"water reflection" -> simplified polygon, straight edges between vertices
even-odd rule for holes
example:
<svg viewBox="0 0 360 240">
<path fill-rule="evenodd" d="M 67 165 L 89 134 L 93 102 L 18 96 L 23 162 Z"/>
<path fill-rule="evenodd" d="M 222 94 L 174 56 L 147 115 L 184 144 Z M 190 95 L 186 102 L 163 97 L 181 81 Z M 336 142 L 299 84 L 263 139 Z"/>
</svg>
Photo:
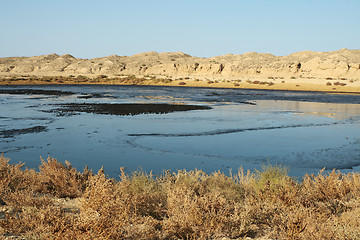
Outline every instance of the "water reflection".
<svg viewBox="0 0 360 240">
<path fill-rule="evenodd" d="M 260 168 L 263 163 L 282 163 L 290 168 L 290 174 L 297 176 L 318 171 L 324 167 L 342 169 L 342 171 L 360 170 L 360 109 L 358 96 L 328 96 L 315 93 L 305 93 L 211 89 L 102 86 L 41 86 L 45 90 L 67 91 L 74 94 L 44 95 L 32 90 L 33 95 L 15 94 L 0 94 L 0 134 L 16 128 L 20 134 L 5 137 L 0 135 L 0 151 L 15 162 L 24 161 L 28 167 L 37 167 L 40 163 L 40 156 L 46 157 L 50 155 L 62 161 L 68 160 L 80 170 L 86 165 L 95 170 L 104 165 L 106 173 L 113 177 L 117 177 L 122 166 L 131 171 L 140 167 L 147 171 L 160 172 L 165 169 L 202 169 L 209 172 L 219 170 L 227 173 L 230 168 L 235 170 L 241 166 L 247 169 Z M 58 117 L 56 113 L 50 111 L 57 104 L 89 104 L 160 103 L 205 105 L 210 106 L 211 110 L 199 110 L 161 114 L 145 114 L 133 116 L 125 116 L 82 113 L 78 115 Z M 19 129 L 40 129 L 39 126 L 47 131 L 31 132 Z M 304 101 L 297 101 L 300 97 Z"/>
</svg>

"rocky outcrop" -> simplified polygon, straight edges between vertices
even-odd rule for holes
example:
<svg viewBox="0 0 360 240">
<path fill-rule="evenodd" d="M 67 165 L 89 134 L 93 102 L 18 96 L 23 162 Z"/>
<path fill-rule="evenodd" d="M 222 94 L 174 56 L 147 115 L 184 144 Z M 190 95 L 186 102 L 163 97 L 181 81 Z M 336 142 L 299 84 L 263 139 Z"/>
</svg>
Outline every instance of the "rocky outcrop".
<svg viewBox="0 0 360 240">
<path fill-rule="evenodd" d="M 88 59 L 78 59 L 68 54 L 62 55 L 53 54 L 31 57 L 9 57 L 0 59 L 0 73 L 18 74 L 47 75 L 97 75 L 101 74 L 112 75 L 148 75 L 174 77 L 215 78 L 257 77 L 268 78 L 275 77 L 330 78 L 360 79 L 360 50 L 355 50 L 341 49 L 341 50 L 329 52 L 316 52 L 306 51 L 294 53 L 287 56 L 277 56 L 267 53 L 258 53 L 252 52 L 239 55 L 230 54 L 208 58 L 204 58 L 194 57 L 180 52 L 164 53 L 150 52 L 142 53 L 131 56 L 122 56 L 112 55 L 107 57 Z"/>
</svg>

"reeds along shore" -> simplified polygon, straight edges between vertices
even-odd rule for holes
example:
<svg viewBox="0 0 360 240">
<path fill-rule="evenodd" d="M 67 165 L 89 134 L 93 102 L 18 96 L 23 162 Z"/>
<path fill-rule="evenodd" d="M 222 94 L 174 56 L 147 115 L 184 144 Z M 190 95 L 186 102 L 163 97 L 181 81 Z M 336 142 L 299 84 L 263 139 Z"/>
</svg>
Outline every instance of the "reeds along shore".
<svg viewBox="0 0 360 240">
<path fill-rule="evenodd" d="M 180 171 L 176 173 L 164 172 L 160 177 L 140 171 L 127 175 L 122 168 L 120 178 L 116 180 L 107 178 L 102 169 L 95 174 L 87 168 L 80 173 L 67 162 L 63 164 L 52 158 L 43 161 L 38 171 L 31 169 L 22 169 L 24 164 L 10 164 L 8 159 L 1 155 L 0 160 L 0 194 L 1 200 L 0 223 L 0 238 L 9 239 L 16 237 L 30 239 L 240 239 L 251 238 L 274 239 L 360 239 L 360 173 L 341 174 L 335 170 L 328 174 L 321 171 L 315 176 L 305 176 L 300 183 L 288 176 L 286 169 L 280 166 L 265 166 L 259 171 L 245 173 L 240 169 L 238 173 L 228 176 L 220 172 L 207 174 L 199 170 L 189 171 Z"/>
</svg>

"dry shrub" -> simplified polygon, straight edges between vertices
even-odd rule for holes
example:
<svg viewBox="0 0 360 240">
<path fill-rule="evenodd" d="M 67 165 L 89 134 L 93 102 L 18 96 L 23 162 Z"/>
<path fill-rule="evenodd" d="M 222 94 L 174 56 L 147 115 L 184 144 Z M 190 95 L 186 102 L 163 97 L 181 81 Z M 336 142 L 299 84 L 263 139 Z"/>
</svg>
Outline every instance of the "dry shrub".
<svg viewBox="0 0 360 240">
<path fill-rule="evenodd" d="M 38 177 L 35 171 L 27 169 L 23 171 L 21 168 L 25 165 L 20 163 L 18 164 L 9 164 L 9 159 L 1 155 L 0 158 L 0 198 L 5 204 L 13 206 L 18 208 L 24 205 L 42 205 L 37 201 L 40 199 L 34 199 L 33 196 L 36 192 L 38 181 Z"/>
<path fill-rule="evenodd" d="M 0 233 L 12 236 L 13 235 L 22 235 L 31 238 L 47 238 L 46 233 L 53 233 L 67 229 L 71 229 L 71 223 L 67 220 L 62 221 L 63 215 L 59 209 L 54 206 L 52 197 L 37 193 L 39 177 L 35 171 L 26 169 L 21 171 L 22 164 L 9 164 L 9 160 L 2 155 L 0 156 L 0 170 L 1 174 L 0 179 L 1 197 L 3 198 L 5 206 L 1 210 L 5 215 L 5 219 L 0 221 Z"/>
<path fill-rule="evenodd" d="M 288 170 L 287 168 L 280 165 L 263 165 L 260 170 L 255 170 L 256 175 L 255 177 L 256 181 L 254 187 L 258 189 L 263 189 L 267 186 L 271 186 L 273 187 L 279 185 L 286 184 L 289 179 L 290 181 L 290 177 L 288 175 Z"/>
<path fill-rule="evenodd" d="M 315 216 L 309 222 L 306 230 L 302 235 L 302 239 L 335 239 L 339 240 L 348 239 L 360 239 L 360 209 L 359 205 L 360 201 L 357 199 L 357 207 L 341 214 L 327 215 L 320 212 L 314 214 L 316 210 L 321 211 L 318 209 L 312 209 L 311 214 Z"/>
<path fill-rule="evenodd" d="M 149 216 L 141 216 L 133 205 L 142 205 L 137 202 L 140 197 L 135 194 L 135 200 L 125 191 L 129 190 L 130 193 L 137 190 L 137 184 L 125 183 L 122 187 L 120 183 L 111 179 L 107 179 L 101 169 L 96 176 L 92 177 L 88 187 L 83 195 L 81 207 L 80 219 L 78 227 L 86 238 L 123 239 L 125 238 L 136 239 L 154 238 L 158 235 L 159 221 Z M 129 189 L 124 189 L 127 185 Z"/>
<path fill-rule="evenodd" d="M 287 174 L 287 169 L 279 165 L 272 166 L 270 165 L 264 165 L 260 171 L 256 171 L 252 185 L 252 191 L 247 198 L 248 204 L 248 208 L 250 212 L 253 223 L 256 227 L 255 229 L 256 235 L 264 231 L 268 233 L 268 237 L 292 239 L 296 239 L 305 229 L 307 225 L 305 219 L 307 219 L 307 215 L 306 208 L 299 208 L 298 203 L 299 192 L 300 186 L 291 178 Z"/>
<path fill-rule="evenodd" d="M 118 185 L 118 190 L 121 194 L 121 198 L 128 200 L 127 204 L 131 211 L 138 215 L 143 216 L 150 216 L 156 219 L 161 220 L 165 217 L 166 211 L 165 212 L 166 202 L 166 194 L 164 191 L 163 186 L 169 176 L 168 173 L 164 176 L 160 176 L 157 180 L 153 178 L 152 174 L 147 174 L 143 171 L 137 171 L 133 172 L 131 176 L 127 176 L 121 168 L 121 180 Z"/>
<path fill-rule="evenodd" d="M 165 172 L 156 178 L 151 174 L 139 170 L 127 176 L 121 168 L 120 181 L 107 178 L 102 169 L 95 175 L 87 169 L 82 173 L 77 172 L 69 163 L 62 164 L 51 158 L 44 160 L 39 172 L 22 168 L 23 164 L 9 164 L 9 159 L 0 156 L 0 193 L 5 205 L 0 208 L 0 237 L 18 237 L 32 239 L 190 239 L 242 238 L 247 237 L 266 239 L 360 239 L 360 173 L 343 174 L 335 170 L 326 174 L 322 170 L 316 175 L 306 175 L 300 183 L 287 175 L 287 169 L 280 165 L 262 167 L 259 171 L 245 173 L 241 168 L 236 175 L 227 176 L 219 171 L 209 175 L 199 170 L 191 171 L 180 171 L 176 173 Z M 70 200 L 63 196 L 78 198 Z"/>
<path fill-rule="evenodd" d="M 18 190 L 24 188 L 24 184 L 23 183 L 25 180 L 24 176 L 24 172 L 20 169 L 25 165 L 21 163 L 17 164 L 9 164 L 10 159 L 6 158 L 2 154 L 0 157 L 0 185 L 1 189 L 0 190 L 3 196 L 4 192 L 11 191 L 13 192 Z"/>
<path fill-rule="evenodd" d="M 216 195 L 220 195 L 227 199 L 227 200 L 231 201 L 242 202 L 245 197 L 245 191 L 243 187 L 236 179 L 238 179 L 238 176 L 230 177 L 227 176 L 219 171 L 215 172 L 211 175 L 205 175 L 207 176 L 202 183 L 203 187 L 205 193 L 209 192 Z"/>
<path fill-rule="evenodd" d="M 6 219 L 0 222 L 0 232 L 7 235 L 12 236 L 18 236 L 20 235 L 25 237 L 28 239 L 61 239 L 65 237 L 65 235 L 67 239 L 76 239 L 76 231 L 74 231 L 73 227 L 75 224 L 75 216 L 67 214 L 58 207 L 51 205 L 47 204 L 39 207 L 34 207 L 30 206 L 24 207 L 19 211 L 14 214 L 9 214 Z"/>
<path fill-rule="evenodd" d="M 39 174 L 41 185 L 39 191 L 43 193 L 49 193 L 57 197 L 68 197 L 72 198 L 81 196 L 82 192 L 85 190 L 87 181 L 92 174 L 92 173 L 87 167 L 82 174 L 72 167 L 70 163 L 66 160 L 64 165 L 58 161 L 54 158 L 48 157 L 46 161 L 41 158 L 42 164 L 39 168 L 40 170 Z"/>
<path fill-rule="evenodd" d="M 303 180 L 302 187 L 302 191 L 306 199 L 309 203 L 314 202 L 322 202 L 330 200 L 342 200 L 342 199 L 356 196 L 360 196 L 359 192 L 360 188 L 360 180 L 359 175 L 353 174 L 344 175 L 338 171 L 334 170 L 328 174 L 325 174 L 323 169 L 316 175 L 306 175 Z"/>
<path fill-rule="evenodd" d="M 104 79 L 108 77 L 107 75 L 98 75 L 97 78 L 102 79 Z"/>
<path fill-rule="evenodd" d="M 248 230 L 248 226 L 247 211 L 242 202 L 244 198 L 244 192 L 240 185 L 229 178 L 220 173 L 215 173 L 210 176 L 201 171 L 196 170 L 191 172 L 181 171 L 174 175 L 172 183 L 168 185 L 167 194 L 167 202 L 168 218 L 165 219 L 163 228 L 167 235 L 167 237 L 203 239 L 225 236 L 236 237 L 241 235 L 245 235 Z"/>
<path fill-rule="evenodd" d="M 89 238 L 106 238 L 106 236 L 121 236 L 122 229 L 126 223 L 126 219 L 129 212 L 124 204 L 118 204 L 116 194 L 116 186 L 111 180 L 106 178 L 101 168 L 98 173 L 98 174 L 91 178 L 88 186 L 82 197 L 81 204 L 80 220 L 78 226 L 81 231 L 87 234 Z"/>
</svg>

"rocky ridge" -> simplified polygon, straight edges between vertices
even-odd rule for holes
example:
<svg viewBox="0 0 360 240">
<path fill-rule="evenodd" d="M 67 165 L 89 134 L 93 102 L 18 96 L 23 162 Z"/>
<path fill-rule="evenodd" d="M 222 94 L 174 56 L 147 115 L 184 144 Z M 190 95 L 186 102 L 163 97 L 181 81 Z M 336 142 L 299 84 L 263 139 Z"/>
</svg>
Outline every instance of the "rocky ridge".
<svg viewBox="0 0 360 240">
<path fill-rule="evenodd" d="M 137 54 L 130 56 L 123 56 L 113 55 L 105 57 L 89 59 L 84 59 L 76 58 L 68 54 L 62 55 L 53 54 L 30 57 L 12 57 L 0 58 L 0 74 L 17 75 L 23 74 L 38 75 L 84 75 L 88 76 L 101 74 L 113 76 L 129 75 L 144 76 L 169 77 L 173 78 L 184 77 L 215 79 L 231 79 L 247 77 L 258 78 L 266 78 L 277 77 L 281 78 L 334 79 L 345 79 L 360 80 L 360 50 L 341 49 L 337 51 L 323 52 L 302 51 L 285 56 L 277 56 L 267 53 L 261 53 L 251 52 L 240 55 L 229 54 L 225 55 L 207 58 L 193 57 L 187 54 L 180 52 L 171 52 L 165 53 L 149 52 Z"/>
</svg>

